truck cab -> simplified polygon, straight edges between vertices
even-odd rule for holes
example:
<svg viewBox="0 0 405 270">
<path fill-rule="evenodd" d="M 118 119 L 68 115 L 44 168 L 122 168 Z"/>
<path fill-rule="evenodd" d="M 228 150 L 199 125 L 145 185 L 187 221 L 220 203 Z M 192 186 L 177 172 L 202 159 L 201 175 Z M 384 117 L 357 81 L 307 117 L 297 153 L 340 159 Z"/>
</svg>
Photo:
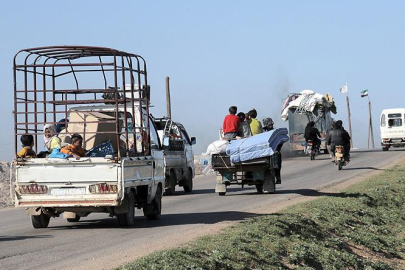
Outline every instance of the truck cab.
<svg viewBox="0 0 405 270">
<path fill-rule="evenodd" d="M 383 151 L 387 151 L 392 147 L 405 147 L 405 108 L 396 108 L 394 109 L 387 109 L 383 110 L 380 116 L 380 125 L 381 145 Z"/>
</svg>

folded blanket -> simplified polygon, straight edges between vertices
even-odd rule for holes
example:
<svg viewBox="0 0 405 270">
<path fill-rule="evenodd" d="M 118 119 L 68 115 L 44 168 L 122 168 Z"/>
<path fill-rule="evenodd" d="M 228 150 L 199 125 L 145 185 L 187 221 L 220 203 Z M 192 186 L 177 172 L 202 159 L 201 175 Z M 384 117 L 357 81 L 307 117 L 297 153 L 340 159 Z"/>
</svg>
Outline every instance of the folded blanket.
<svg viewBox="0 0 405 270">
<path fill-rule="evenodd" d="M 237 163 L 273 155 L 279 145 L 289 140 L 288 134 L 288 130 L 285 128 L 281 128 L 270 131 L 262 133 L 248 138 L 237 140 L 231 141 L 226 150 L 226 152 L 231 158 L 231 163 Z"/>
</svg>

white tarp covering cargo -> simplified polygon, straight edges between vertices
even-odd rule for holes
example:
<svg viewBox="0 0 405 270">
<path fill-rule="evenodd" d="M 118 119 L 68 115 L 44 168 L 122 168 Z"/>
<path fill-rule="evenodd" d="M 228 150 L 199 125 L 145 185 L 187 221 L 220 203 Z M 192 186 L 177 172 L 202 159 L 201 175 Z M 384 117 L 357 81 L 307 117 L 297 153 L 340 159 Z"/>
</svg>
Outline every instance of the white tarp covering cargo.
<svg viewBox="0 0 405 270">
<path fill-rule="evenodd" d="M 290 108 L 297 108 L 297 111 L 306 112 L 313 112 L 316 106 L 319 105 L 329 107 L 333 113 L 336 109 L 333 98 L 329 93 L 325 95 L 317 93 L 312 90 L 304 90 L 297 94 L 293 94 L 288 96 L 283 105 L 282 114 L 281 112 L 281 117 L 283 121 L 288 121 L 288 112 Z"/>
</svg>

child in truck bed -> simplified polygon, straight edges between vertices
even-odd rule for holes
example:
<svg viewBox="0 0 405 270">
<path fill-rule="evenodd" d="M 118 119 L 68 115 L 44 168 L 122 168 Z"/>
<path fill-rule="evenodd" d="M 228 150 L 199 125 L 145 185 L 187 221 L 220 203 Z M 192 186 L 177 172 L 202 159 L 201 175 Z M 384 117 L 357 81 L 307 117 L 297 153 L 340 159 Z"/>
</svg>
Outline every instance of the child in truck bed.
<svg viewBox="0 0 405 270">
<path fill-rule="evenodd" d="M 60 152 L 65 154 L 72 155 L 76 158 L 84 157 L 86 153 L 86 151 L 82 148 L 82 144 L 83 140 L 82 136 L 78 134 L 73 134 L 71 138 L 71 144 L 68 145 L 62 148 Z"/>
<path fill-rule="evenodd" d="M 35 152 L 32 148 L 34 145 L 34 140 L 33 135 L 29 134 L 25 134 L 21 136 L 20 140 L 23 146 L 23 148 L 18 152 L 17 157 L 24 158 L 34 158 L 36 157 L 36 153 Z"/>
</svg>

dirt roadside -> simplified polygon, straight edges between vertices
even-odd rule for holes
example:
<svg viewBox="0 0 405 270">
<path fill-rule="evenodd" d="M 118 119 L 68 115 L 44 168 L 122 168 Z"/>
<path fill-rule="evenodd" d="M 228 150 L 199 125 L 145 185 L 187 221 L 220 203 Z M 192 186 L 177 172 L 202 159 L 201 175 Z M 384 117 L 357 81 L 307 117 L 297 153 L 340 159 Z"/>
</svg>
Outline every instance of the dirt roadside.
<svg viewBox="0 0 405 270">
<path fill-rule="evenodd" d="M 10 195 L 10 169 L 11 163 L 9 162 L 0 162 L 0 209 L 3 208 L 9 207 L 14 205 L 14 201 Z"/>
</svg>

